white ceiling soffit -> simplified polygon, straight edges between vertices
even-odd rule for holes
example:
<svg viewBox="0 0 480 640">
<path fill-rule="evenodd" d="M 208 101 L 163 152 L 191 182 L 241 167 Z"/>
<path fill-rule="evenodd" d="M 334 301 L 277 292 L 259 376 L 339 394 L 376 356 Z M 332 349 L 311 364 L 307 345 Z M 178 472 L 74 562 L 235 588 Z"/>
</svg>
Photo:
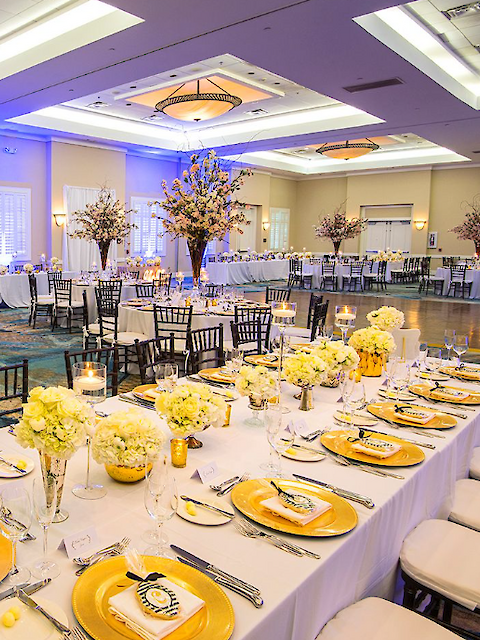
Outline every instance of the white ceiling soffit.
<svg viewBox="0 0 480 640">
<path fill-rule="evenodd" d="M 80 0 L 61 8 L 57 11 L 50 13 L 41 20 L 37 19 L 21 28 L 7 33 L 0 39 L 0 80 L 7 77 L 116 33 L 143 22 L 142 19 L 97 0 Z"/>
<path fill-rule="evenodd" d="M 361 16 L 353 19 L 361 26 L 372 35 L 459 99 L 476 110 L 480 110 L 480 77 L 433 32 L 423 24 L 406 9 L 400 6 L 396 6 Z"/>
<path fill-rule="evenodd" d="M 321 157 L 317 160 L 311 160 L 304 158 L 297 158 L 273 151 L 264 151 L 248 153 L 236 157 L 230 156 L 229 160 L 241 162 L 245 164 L 301 174 L 305 176 L 341 173 L 374 169 L 383 169 L 469 161 L 467 158 L 442 147 L 432 145 L 426 148 L 390 151 L 373 152 L 359 158 L 346 161 Z"/>
<path fill-rule="evenodd" d="M 353 107 L 342 103 L 318 108 L 299 110 L 281 114 L 257 117 L 200 129 L 176 130 L 156 125 L 64 106 L 48 107 L 10 120 L 11 122 L 63 132 L 89 136 L 117 142 L 131 143 L 176 151 L 185 148 L 186 141 L 190 149 L 245 143 L 251 140 L 262 140 L 377 124 L 385 121 Z"/>
</svg>

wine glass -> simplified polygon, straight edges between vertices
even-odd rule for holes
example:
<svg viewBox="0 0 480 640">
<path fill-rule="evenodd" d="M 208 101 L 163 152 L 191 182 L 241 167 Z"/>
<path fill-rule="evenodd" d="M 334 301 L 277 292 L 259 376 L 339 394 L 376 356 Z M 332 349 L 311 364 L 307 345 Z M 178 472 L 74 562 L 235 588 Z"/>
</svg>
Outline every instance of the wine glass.
<svg viewBox="0 0 480 640">
<path fill-rule="evenodd" d="M 227 350 L 226 357 L 226 368 L 235 378 L 239 372 L 243 362 L 243 355 L 240 349 L 236 348 L 232 348 Z"/>
<path fill-rule="evenodd" d="M 166 456 L 160 456 L 152 461 L 152 466 L 146 477 L 144 496 L 144 502 L 147 512 L 155 522 L 157 529 L 153 532 L 147 532 L 144 538 L 153 542 L 153 545 L 147 548 L 145 552 L 146 555 L 153 555 L 175 559 L 175 555 L 166 549 L 168 539 L 162 529 L 164 523 L 172 518 L 177 511 L 178 501 L 178 495 L 175 480 L 170 473 Z"/>
<path fill-rule="evenodd" d="M 398 357 L 389 357 L 385 365 L 386 381 L 387 383 L 386 387 L 387 393 L 387 398 L 390 392 L 398 361 Z"/>
<path fill-rule="evenodd" d="M 272 405 L 269 409 L 270 415 L 266 421 L 266 427 L 267 439 L 272 450 L 271 453 L 271 468 L 269 477 L 283 477 L 281 461 L 281 455 L 293 444 L 295 436 L 295 432 L 283 419 L 282 407 L 279 405 Z M 275 456 L 277 461 L 272 460 Z"/>
<path fill-rule="evenodd" d="M 402 362 L 398 361 L 396 366 L 395 371 L 392 382 L 394 387 L 396 391 L 396 399 L 398 403 L 401 392 L 405 390 L 408 386 L 410 382 L 411 365 L 406 362 Z"/>
<path fill-rule="evenodd" d="M 455 330 L 445 330 L 444 333 L 444 340 L 445 346 L 448 352 L 447 359 L 450 362 L 452 346 L 453 347 L 454 346 L 456 333 Z"/>
<path fill-rule="evenodd" d="M 354 328 L 355 324 L 356 316 L 357 312 L 357 308 L 353 306 L 340 305 L 335 307 L 335 325 L 341 329 L 343 342 L 347 345 L 347 336 L 349 328 Z"/>
<path fill-rule="evenodd" d="M 357 410 L 365 408 L 366 404 L 366 393 L 364 384 L 362 380 L 357 380 L 355 376 L 351 378 L 346 376 L 343 392 L 343 414 L 344 412 L 346 422 L 353 428 L 355 427 L 355 414 Z"/>
<path fill-rule="evenodd" d="M 163 387 L 165 391 L 169 392 L 173 391 L 177 383 L 178 379 L 178 365 L 174 363 L 166 363 L 164 367 L 164 383 Z"/>
<path fill-rule="evenodd" d="M 57 490 L 55 480 L 52 476 L 46 476 L 43 480 L 39 478 L 34 479 L 33 483 L 32 494 L 33 510 L 37 521 L 43 529 L 43 557 L 34 563 L 31 570 L 32 575 L 40 579 L 53 578 L 57 577 L 60 573 L 60 568 L 57 563 L 48 558 L 48 530 L 53 520 L 55 514 L 57 499 Z"/>
<path fill-rule="evenodd" d="M 467 352 L 468 348 L 468 335 L 462 335 L 456 334 L 455 337 L 453 347 L 454 352 L 457 354 L 458 358 L 457 363 L 457 367 L 461 367 L 461 356 Z"/>
<path fill-rule="evenodd" d="M 106 365 L 98 362 L 87 361 L 75 363 L 72 368 L 73 370 L 73 389 L 76 395 L 92 406 L 106 399 L 106 388 L 107 372 Z M 82 499 L 94 500 L 104 497 L 107 492 L 102 484 L 90 484 L 90 459 L 91 437 L 87 436 L 87 467 L 85 484 L 77 484 L 72 489 L 73 494 Z"/>
<path fill-rule="evenodd" d="M 425 364 L 427 371 L 433 374 L 437 373 L 442 363 L 442 352 L 440 348 L 434 347 L 429 347 L 426 354 L 425 359 Z"/>
<path fill-rule="evenodd" d="M 333 325 L 324 325 L 321 331 L 321 337 L 322 337 L 330 341 L 333 337 L 334 329 Z"/>
<path fill-rule="evenodd" d="M 27 533 L 30 528 L 32 519 L 32 514 L 30 496 L 24 487 L 19 482 L 2 488 L 0 496 L 0 512 L 1 534 L 10 540 L 12 544 L 12 552 L 11 569 L 7 577 L 2 581 L 2 585 L 10 587 L 17 586 L 28 581 L 31 575 L 29 570 L 25 567 L 20 567 L 16 566 L 17 554 L 17 542 Z"/>
</svg>

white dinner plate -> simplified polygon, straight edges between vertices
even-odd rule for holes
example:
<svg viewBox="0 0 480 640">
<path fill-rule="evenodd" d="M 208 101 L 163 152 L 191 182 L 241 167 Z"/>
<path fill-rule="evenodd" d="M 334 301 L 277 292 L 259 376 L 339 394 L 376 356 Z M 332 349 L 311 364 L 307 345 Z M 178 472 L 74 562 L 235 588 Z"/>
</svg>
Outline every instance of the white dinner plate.
<svg viewBox="0 0 480 640">
<path fill-rule="evenodd" d="M 416 372 L 416 376 L 421 379 L 425 379 L 435 381 L 444 381 L 449 379 L 449 376 L 445 374 L 439 373 L 432 373 L 424 371 L 420 372 Z"/>
<path fill-rule="evenodd" d="M 382 388 L 378 390 L 378 395 L 384 398 L 387 398 L 391 400 L 397 400 L 397 395 L 396 391 L 388 391 Z M 404 402 L 415 400 L 410 393 L 400 392 L 398 395 L 398 400 Z"/>
<path fill-rule="evenodd" d="M 8 454 L 1 452 L 0 456 L 9 462 L 17 465 L 19 461 L 24 461 L 26 464 L 25 471 L 26 471 L 25 475 L 10 468 L 6 465 L 0 462 L 0 478 L 13 478 L 22 477 L 28 474 L 33 470 L 35 466 L 34 461 L 30 458 L 24 455 L 20 454 Z"/>
<path fill-rule="evenodd" d="M 326 456 L 325 452 L 307 451 L 306 449 L 288 448 L 282 455 L 283 457 L 294 460 L 305 462 L 314 462 L 324 460 Z M 311 449 L 319 449 L 318 444 L 310 443 L 302 439 L 297 439 L 296 437 L 294 443 L 305 447 Z"/>
<path fill-rule="evenodd" d="M 368 427 L 377 424 L 378 420 L 374 417 L 370 418 L 364 416 L 354 415 L 353 426 L 364 427 Z M 342 411 L 336 411 L 334 414 L 334 418 L 341 422 L 345 424 L 350 424 L 350 420 L 346 418 Z"/>
<path fill-rule="evenodd" d="M 194 516 L 187 512 L 186 507 L 186 502 L 179 497 L 178 502 L 177 515 L 186 520 L 193 523 L 206 526 L 213 526 L 225 524 L 231 521 L 232 519 L 198 505 L 195 505 L 196 515 Z M 194 499 L 211 505 L 219 508 L 235 516 L 233 508 L 228 502 L 216 496 L 211 490 L 202 492 L 185 490 L 185 495 Z"/>
<path fill-rule="evenodd" d="M 19 620 L 16 621 L 13 627 L 7 628 L 0 623 L 0 639 L 5 640 L 62 640 L 63 636 L 44 616 L 26 605 L 16 598 L 8 598 L 0 601 L 0 617 L 13 606 L 18 606 L 21 613 Z M 68 626 L 68 617 L 61 607 L 56 603 L 38 596 L 35 594 L 31 597 L 49 613 L 62 623 Z"/>
</svg>

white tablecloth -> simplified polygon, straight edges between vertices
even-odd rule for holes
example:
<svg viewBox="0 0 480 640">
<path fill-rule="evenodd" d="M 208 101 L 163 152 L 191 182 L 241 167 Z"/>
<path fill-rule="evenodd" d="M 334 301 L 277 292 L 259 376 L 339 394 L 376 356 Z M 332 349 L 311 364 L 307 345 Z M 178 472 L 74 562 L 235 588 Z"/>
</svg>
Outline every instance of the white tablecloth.
<svg viewBox="0 0 480 640">
<path fill-rule="evenodd" d="M 87 302 L 89 323 L 93 323 L 96 322 L 98 314 L 96 305 L 95 290 L 96 285 L 92 284 L 87 285 L 85 284 L 74 284 L 72 287 L 72 300 L 82 301 L 82 293 L 84 289 L 87 293 Z M 128 285 L 122 284 L 121 296 L 121 300 L 131 299 L 136 297 L 136 289 L 135 285 Z"/>
<path fill-rule="evenodd" d="M 231 285 L 255 282 L 287 279 L 289 272 L 289 260 L 283 259 L 263 260 L 244 262 L 211 262 L 207 263 L 207 269 L 209 276 L 210 282 L 217 284 Z"/>
<path fill-rule="evenodd" d="M 4 302 L 8 306 L 12 308 L 23 307 L 28 307 L 30 304 L 30 296 L 29 283 L 27 274 L 7 274 L 0 277 L 0 302 Z M 48 295 L 48 276 L 46 272 L 36 273 L 37 285 L 37 295 Z M 75 272 L 64 271 L 62 274 L 63 279 L 75 278 L 78 274 Z"/>
<path fill-rule="evenodd" d="M 472 299 L 476 299 L 480 298 L 480 269 L 467 269 L 465 278 L 466 282 L 472 282 L 471 292 L 469 297 Z M 451 272 L 450 268 L 442 268 L 437 268 L 436 276 L 444 279 L 442 295 L 447 295 L 451 279 Z"/>
<path fill-rule="evenodd" d="M 350 264 L 341 264 L 336 266 L 335 271 L 337 279 L 337 288 L 341 291 L 344 287 L 344 277 L 350 275 Z M 316 264 L 310 267 L 310 273 L 313 273 L 312 288 L 319 289 L 321 283 L 322 265 Z M 391 281 L 391 273 L 392 269 L 397 270 L 401 270 L 403 267 L 403 261 L 399 262 L 387 262 L 386 279 L 387 283 Z M 378 273 L 379 262 L 374 262 L 373 264 L 372 273 Z M 370 273 L 368 267 L 364 265 L 363 274 Z M 304 267 L 304 273 L 308 273 L 307 268 L 309 267 Z"/>
<path fill-rule="evenodd" d="M 326 481 L 371 497 L 377 506 L 372 511 L 353 503 L 360 521 L 353 531 L 343 536 L 323 539 L 297 538 L 292 541 L 321 554 L 322 560 L 295 557 L 262 540 L 244 538 L 229 524 L 217 527 L 202 527 L 175 517 L 164 527 L 171 542 L 260 587 L 265 603 L 258 611 L 249 602 L 227 590 L 235 612 L 234 640 L 313 640 L 324 624 L 338 611 L 356 600 L 371 594 L 390 596 L 403 538 L 420 522 L 427 518 L 448 516 L 455 479 L 466 476 L 472 448 L 479 443 L 477 411 L 453 429 L 444 431 L 445 439 L 431 439 L 437 448 L 433 451 L 424 449 L 426 459 L 420 465 L 399 470 L 406 480 L 382 478 L 336 464 L 328 459 L 313 464 L 284 459 L 283 466 L 287 474 L 297 473 Z M 101 467 L 93 462 L 91 476 L 92 482 L 102 482 L 108 489 L 107 497 L 96 501 L 81 500 L 70 494 L 73 484 L 84 481 L 86 460 L 84 448 L 69 461 L 62 504 L 70 513 L 70 518 L 62 524 L 51 526 L 50 550 L 56 549 L 63 536 L 78 532 L 92 524 L 96 526 L 102 546 L 129 535 L 134 546 L 142 552 L 146 547 L 140 536 L 152 525 L 143 505 L 144 484 L 123 485 L 113 482 Z M 263 477 L 259 465 L 268 459 L 268 446 L 264 430 L 245 426 L 242 421 L 251 414 L 243 397 L 232 404 L 231 428 L 209 429 L 200 435 L 204 448 L 189 451 L 187 468 L 173 470 L 180 492 L 189 494 L 201 489 L 200 480 L 190 478 L 198 466 L 214 461 L 229 476 L 248 471 L 255 477 Z M 337 409 L 338 389 L 315 388 L 315 409 L 307 413 L 297 411 L 298 403 L 292 397 L 295 389 L 284 383 L 282 400 L 293 410 L 285 419 L 304 418 L 312 429 L 330 425 L 332 413 Z M 72 624 L 71 593 L 75 582 L 74 567 L 63 551 L 55 550 L 53 555 L 61 566 L 61 575 L 41 591 L 41 595 L 56 602 L 67 611 Z M 18 545 L 18 564 L 28 564 L 41 555 L 41 534 L 38 526 L 33 526 L 38 541 Z M 5 429 L 0 432 L 0 446 L 5 454 L 20 449 Z M 131 406 L 113 398 L 98 407 L 104 411 L 127 410 Z M 32 477 L 40 473 L 36 452 L 27 451 L 36 462 L 36 469 L 25 480 L 26 486 L 31 487 Z M 378 386 L 379 379 L 365 379 L 369 399 Z M 166 428 L 153 411 L 146 412 L 150 416 Z M 421 436 L 408 433 L 411 438 L 421 440 Z M 388 426 L 380 425 L 379 430 L 390 431 Z"/>
</svg>

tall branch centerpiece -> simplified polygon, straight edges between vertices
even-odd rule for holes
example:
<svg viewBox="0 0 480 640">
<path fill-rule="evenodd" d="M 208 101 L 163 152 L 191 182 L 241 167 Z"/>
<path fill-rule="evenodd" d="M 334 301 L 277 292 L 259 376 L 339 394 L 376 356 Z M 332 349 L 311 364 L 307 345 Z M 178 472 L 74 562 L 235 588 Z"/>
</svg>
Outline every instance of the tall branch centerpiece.
<svg viewBox="0 0 480 640">
<path fill-rule="evenodd" d="M 477 194 L 471 203 L 465 202 L 464 204 L 465 208 L 469 209 L 466 213 L 465 220 L 460 224 L 449 230 L 451 232 L 456 233 L 458 239 L 463 240 L 470 240 L 474 242 L 476 256 L 480 255 L 480 194 Z"/>
<path fill-rule="evenodd" d="M 73 238 L 82 239 L 96 242 L 100 251 L 102 270 L 106 268 L 108 252 L 112 241 L 120 244 L 129 233 L 132 228 L 136 228 L 135 224 L 128 222 L 128 216 L 136 211 L 126 209 L 125 205 L 114 199 L 110 190 L 103 186 L 100 190 L 96 203 L 86 205 L 85 210 L 77 211 L 73 214 L 81 227 L 68 235 Z"/>
<path fill-rule="evenodd" d="M 242 169 L 234 179 L 230 180 L 230 175 L 222 166 L 214 151 L 210 150 L 202 156 L 194 153 L 190 158 L 189 168 L 183 171 L 183 181 L 178 178 L 174 179 L 170 191 L 165 180 L 161 182 L 165 198 L 162 202 L 155 202 L 167 212 L 168 216 L 163 222 L 164 230 L 174 238 L 186 238 L 192 264 L 194 286 L 198 286 L 201 266 L 207 243 L 214 239 L 223 240 L 228 233 L 235 230 L 241 233 L 240 225 L 250 224 L 239 208 L 244 204 L 233 198 L 233 194 L 243 185 L 245 176 L 251 175 L 250 169 Z"/>
<path fill-rule="evenodd" d="M 367 222 L 359 218 L 353 218 L 347 219 L 345 208 L 345 201 L 335 208 L 333 214 L 326 216 L 320 220 L 318 225 L 314 225 L 315 233 L 318 238 L 329 238 L 333 243 L 335 255 L 339 255 L 338 254 L 342 240 L 350 239 L 356 237 L 365 229 Z"/>
</svg>

